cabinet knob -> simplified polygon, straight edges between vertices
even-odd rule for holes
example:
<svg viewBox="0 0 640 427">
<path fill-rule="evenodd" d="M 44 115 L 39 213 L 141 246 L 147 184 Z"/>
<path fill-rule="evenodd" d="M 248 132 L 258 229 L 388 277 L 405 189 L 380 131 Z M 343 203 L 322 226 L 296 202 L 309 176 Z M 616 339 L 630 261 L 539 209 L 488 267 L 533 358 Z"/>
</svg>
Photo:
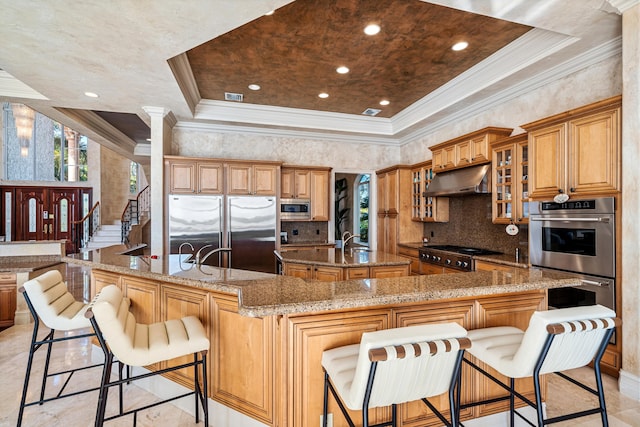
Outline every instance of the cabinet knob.
<svg viewBox="0 0 640 427">
<path fill-rule="evenodd" d="M 558 189 L 558 193 L 562 194 L 563 193 L 564 193 L 563 189 Z"/>
<path fill-rule="evenodd" d="M 575 188 L 571 187 L 573 188 L 570 188 L 570 192 L 572 192 L 572 193 L 576 191 Z"/>
</svg>

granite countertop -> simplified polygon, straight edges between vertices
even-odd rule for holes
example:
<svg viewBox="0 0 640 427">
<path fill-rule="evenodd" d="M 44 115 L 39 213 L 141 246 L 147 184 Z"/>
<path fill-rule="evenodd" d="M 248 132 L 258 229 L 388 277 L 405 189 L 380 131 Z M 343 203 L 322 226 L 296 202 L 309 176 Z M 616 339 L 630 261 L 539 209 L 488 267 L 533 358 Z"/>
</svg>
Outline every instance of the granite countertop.
<svg viewBox="0 0 640 427">
<path fill-rule="evenodd" d="M 580 279 L 567 273 L 545 271 L 534 268 L 527 269 L 515 268 L 510 271 L 471 272 L 440 275 L 409 276 L 396 278 L 351 280 L 335 282 L 307 281 L 299 278 L 247 271 L 203 266 L 198 267 L 181 261 L 178 255 L 159 256 L 155 258 L 148 255 L 137 256 L 123 255 L 129 248 L 123 244 L 83 253 L 68 255 L 62 258 L 63 262 L 85 265 L 98 269 L 221 292 L 238 294 L 239 314 L 253 317 L 318 312 L 343 309 L 486 295 L 491 295 L 580 285 Z"/>
<path fill-rule="evenodd" d="M 37 255 L 35 256 L 0 256 L 0 272 L 10 272 L 14 273 L 31 272 L 58 264 L 62 263 L 60 255 Z"/>
<path fill-rule="evenodd" d="M 529 268 L 528 257 L 524 256 L 520 257 L 519 261 L 515 261 L 515 254 L 497 254 L 495 255 L 479 255 L 473 256 L 473 260 L 478 260 L 490 262 L 498 264 L 510 266 L 520 268 Z"/>
<path fill-rule="evenodd" d="M 303 264 L 348 267 L 377 266 L 409 265 L 411 261 L 406 258 L 383 252 L 370 250 L 365 247 L 347 247 L 342 258 L 342 249 L 330 248 L 313 250 L 287 251 L 282 253 L 283 263 L 292 262 Z"/>
<path fill-rule="evenodd" d="M 330 243 L 325 241 L 319 242 L 300 242 L 298 243 L 289 241 L 289 242 L 285 244 L 281 244 L 281 249 L 286 249 L 290 247 L 309 247 L 326 246 L 335 247 L 335 243 Z"/>
</svg>

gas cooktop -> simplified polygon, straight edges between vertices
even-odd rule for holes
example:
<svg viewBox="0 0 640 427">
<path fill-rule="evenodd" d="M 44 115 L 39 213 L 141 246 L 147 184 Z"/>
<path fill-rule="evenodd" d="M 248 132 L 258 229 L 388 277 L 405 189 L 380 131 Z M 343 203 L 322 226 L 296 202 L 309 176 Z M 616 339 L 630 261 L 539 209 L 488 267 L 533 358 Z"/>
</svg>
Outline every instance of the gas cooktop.
<svg viewBox="0 0 640 427">
<path fill-rule="evenodd" d="M 468 255 L 489 255 L 500 254 L 500 252 L 485 249 L 469 247 L 462 246 L 448 245 L 431 245 L 421 248 L 427 250 L 437 250 L 451 252 Z"/>
</svg>

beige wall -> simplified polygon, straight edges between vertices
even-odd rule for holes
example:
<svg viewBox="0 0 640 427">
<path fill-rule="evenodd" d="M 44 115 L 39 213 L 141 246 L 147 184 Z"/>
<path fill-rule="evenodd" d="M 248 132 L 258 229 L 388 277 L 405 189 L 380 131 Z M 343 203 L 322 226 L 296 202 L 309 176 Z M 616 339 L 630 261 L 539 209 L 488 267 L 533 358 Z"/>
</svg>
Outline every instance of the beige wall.
<svg viewBox="0 0 640 427">
<path fill-rule="evenodd" d="M 101 146 L 100 152 L 101 172 L 101 189 L 100 193 L 101 219 L 101 224 L 112 224 L 116 221 L 120 220 L 123 211 L 129 199 L 136 197 L 129 192 L 129 171 L 131 160 L 121 156 L 113 151 Z"/>
</svg>

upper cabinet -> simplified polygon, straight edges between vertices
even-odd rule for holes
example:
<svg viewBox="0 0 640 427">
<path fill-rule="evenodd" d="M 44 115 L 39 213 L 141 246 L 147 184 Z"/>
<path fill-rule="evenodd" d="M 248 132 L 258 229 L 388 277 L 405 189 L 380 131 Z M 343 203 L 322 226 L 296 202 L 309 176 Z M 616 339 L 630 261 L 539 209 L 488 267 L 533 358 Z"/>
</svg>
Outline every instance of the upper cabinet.
<svg viewBox="0 0 640 427">
<path fill-rule="evenodd" d="M 538 199 L 552 197 L 559 193 L 566 193 L 570 195 L 596 195 L 617 193 L 620 188 L 621 136 L 621 97 L 618 96 L 521 126 L 529 132 L 530 174 L 530 197 Z"/>
<path fill-rule="evenodd" d="M 490 144 L 496 140 L 501 139 L 510 135 L 513 129 L 509 128 L 488 127 L 430 147 L 432 154 L 432 167 L 434 173 L 439 173 L 447 170 L 460 168 L 478 164 L 487 163 L 491 161 Z"/>
<path fill-rule="evenodd" d="M 412 178 L 412 220 L 423 222 L 447 222 L 449 219 L 449 199 L 445 197 L 424 197 L 423 193 L 428 187 L 434 175 L 431 160 L 420 164 L 413 165 L 411 170 Z"/>
<path fill-rule="evenodd" d="M 259 162 L 251 163 L 239 161 L 216 159 L 194 158 L 174 156 L 165 156 L 165 169 L 168 176 L 169 194 L 222 194 L 247 195 L 262 195 L 273 196 L 277 195 L 280 163 L 274 162 Z M 225 177 L 226 179 L 226 192 L 225 189 Z"/>
<path fill-rule="evenodd" d="M 169 192 L 172 194 L 223 194 L 224 190 L 223 183 L 223 164 L 217 161 L 197 160 L 181 158 L 166 158 L 165 164 L 169 174 Z"/>
<path fill-rule="evenodd" d="M 492 219 L 494 223 L 527 223 L 529 215 L 529 173 L 528 150 L 528 134 L 525 133 L 497 141 L 491 145 L 492 151 Z"/>
<path fill-rule="evenodd" d="M 329 201 L 329 184 L 331 168 L 326 167 L 304 166 L 283 166 L 281 172 L 281 198 L 310 199 L 311 216 L 310 221 L 328 221 L 330 216 Z"/>
<path fill-rule="evenodd" d="M 228 163 L 227 194 L 240 195 L 258 195 L 275 196 L 277 193 L 277 186 L 279 166 L 274 164 L 250 163 Z"/>
</svg>

